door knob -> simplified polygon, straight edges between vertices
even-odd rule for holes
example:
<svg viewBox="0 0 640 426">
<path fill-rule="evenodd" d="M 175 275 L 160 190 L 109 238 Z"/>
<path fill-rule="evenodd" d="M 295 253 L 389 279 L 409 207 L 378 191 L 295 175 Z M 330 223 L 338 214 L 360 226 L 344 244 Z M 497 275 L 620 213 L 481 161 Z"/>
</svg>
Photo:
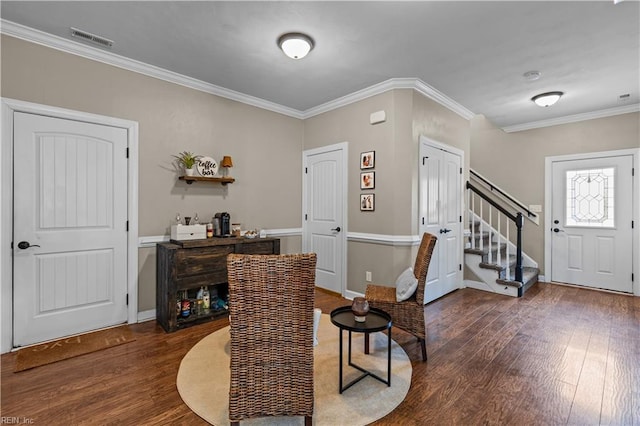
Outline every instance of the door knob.
<svg viewBox="0 0 640 426">
<path fill-rule="evenodd" d="M 28 248 L 31 247 L 41 247 L 38 245 L 32 245 L 28 242 L 26 241 L 22 241 L 18 243 L 18 248 L 23 249 L 23 250 Z"/>
<path fill-rule="evenodd" d="M 341 230 L 341 229 L 339 226 L 330 230 L 333 231 L 340 232 Z"/>
<path fill-rule="evenodd" d="M 451 229 L 449 229 L 443 228 L 445 229 L 440 229 L 440 231 L 439 231 L 441 234 L 451 232 Z"/>
<path fill-rule="evenodd" d="M 557 233 L 562 232 L 564 232 L 564 230 L 560 230 L 559 228 L 553 228 L 553 232 Z"/>
</svg>

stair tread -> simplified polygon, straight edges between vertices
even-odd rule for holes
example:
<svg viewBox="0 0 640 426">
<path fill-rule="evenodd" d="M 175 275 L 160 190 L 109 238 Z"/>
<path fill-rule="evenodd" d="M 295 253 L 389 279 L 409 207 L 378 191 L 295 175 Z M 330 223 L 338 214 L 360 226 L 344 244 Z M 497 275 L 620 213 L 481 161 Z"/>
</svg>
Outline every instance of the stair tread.
<svg viewBox="0 0 640 426">
<path fill-rule="evenodd" d="M 502 271 L 515 265 L 516 261 L 516 256 L 510 254 L 508 258 L 504 257 L 501 258 L 501 262 L 499 264 L 496 262 L 492 263 L 484 262 L 480 262 L 479 267 L 487 269 L 493 269 L 498 271 Z"/>
</svg>

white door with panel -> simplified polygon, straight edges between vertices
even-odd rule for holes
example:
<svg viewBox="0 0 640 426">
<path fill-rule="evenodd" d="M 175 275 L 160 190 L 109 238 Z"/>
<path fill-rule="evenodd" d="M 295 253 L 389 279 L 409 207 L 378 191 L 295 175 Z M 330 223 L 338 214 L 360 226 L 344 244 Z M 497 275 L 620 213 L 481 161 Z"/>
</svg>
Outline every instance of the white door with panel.
<svg viewBox="0 0 640 426">
<path fill-rule="evenodd" d="M 633 289 L 632 274 L 633 245 L 632 216 L 632 202 L 633 198 L 632 181 L 633 156 L 629 155 L 577 160 L 557 161 L 552 163 L 552 215 L 549 228 L 551 241 L 552 265 L 551 277 L 552 281 L 632 293 Z"/>
<path fill-rule="evenodd" d="M 462 281 L 461 259 L 462 243 L 462 226 L 461 219 L 462 213 L 461 156 L 443 149 L 438 146 L 421 139 L 420 150 L 420 233 L 429 232 L 438 238 L 432 257 L 427 277 L 424 300 L 427 303 L 461 287 Z"/>
<path fill-rule="evenodd" d="M 344 291 L 344 280 L 346 264 L 345 259 L 345 245 L 346 239 L 344 202 L 345 188 L 345 172 L 344 168 L 346 149 L 341 143 L 329 147 L 305 151 L 303 161 L 304 173 L 304 202 L 303 251 L 317 253 L 316 285 L 320 287 L 342 295 Z"/>
<path fill-rule="evenodd" d="M 14 266 L 14 346 L 22 346 L 127 322 L 127 129 L 25 113 L 15 112 L 14 117 L 14 238 L 13 244 Z"/>
</svg>

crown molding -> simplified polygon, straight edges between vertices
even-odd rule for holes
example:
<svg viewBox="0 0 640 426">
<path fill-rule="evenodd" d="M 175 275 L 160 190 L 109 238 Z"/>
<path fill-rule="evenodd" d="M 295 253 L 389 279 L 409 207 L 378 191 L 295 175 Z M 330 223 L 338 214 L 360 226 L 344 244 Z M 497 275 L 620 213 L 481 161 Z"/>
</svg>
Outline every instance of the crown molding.
<svg viewBox="0 0 640 426">
<path fill-rule="evenodd" d="M 101 49 L 70 40 L 0 18 L 0 33 L 68 53 L 159 79 L 165 81 L 246 104 L 299 119 L 306 119 L 394 89 L 413 89 L 453 111 L 465 118 L 469 119 L 475 115 L 470 111 L 420 80 L 415 78 L 393 78 L 307 110 L 301 111 L 212 84 L 132 59 Z"/>
<path fill-rule="evenodd" d="M 593 119 L 602 118 L 634 112 L 640 112 L 640 104 L 634 104 L 625 106 L 617 107 L 608 109 L 577 114 L 561 117 L 551 119 L 532 122 L 503 127 L 502 130 L 508 133 L 566 124 Z"/>
<path fill-rule="evenodd" d="M 303 116 L 304 119 L 312 117 L 365 99 L 391 90 L 400 89 L 411 89 L 436 102 L 466 119 L 470 120 L 475 114 L 466 108 L 417 78 L 392 78 L 387 80 L 317 106 L 304 111 Z"/>
<path fill-rule="evenodd" d="M 0 18 L 0 33 L 68 53 L 193 89 L 298 119 L 306 119 L 365 99 L 394 89 L 412 89 L 468 120 L 474 117 L 474 113 L 421 80 L 416 78 L 393 78 L 306 110 L 302 111 L 189 77 L 152 65 L 118 55 L 111 52 L 54 35 Z M 502 130 L 509 133 L 564 124 L 640 111 L 640 103 L 609 109 L 526 123 L 503 127 Z"/>
<path fill-rule="evenodd" d="M 0 33 L 68 53 L 124 69 L 203 92 L 211 94 L 295 118 L 302 119 L 304 115 L 298 110 L 208 83 L 194 78 L 189 77 L 107 51 L 66 39 L 6 20 L 0 19 Z"/>
</svg>

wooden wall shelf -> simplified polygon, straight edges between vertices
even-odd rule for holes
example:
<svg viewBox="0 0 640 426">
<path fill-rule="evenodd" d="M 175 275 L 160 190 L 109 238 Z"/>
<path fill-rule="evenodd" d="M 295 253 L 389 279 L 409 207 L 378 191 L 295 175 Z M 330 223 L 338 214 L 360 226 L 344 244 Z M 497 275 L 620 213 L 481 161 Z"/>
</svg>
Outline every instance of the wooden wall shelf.
<svg viewBox="0 0 640 426">
<path fill-rule="evenodd" d="M 196 181 L 207 182 L 213 182 L 220 183 L 224 185 L 235 182 L 235 179 L 231 177 L 212 177 L 192 176 L 188 176 L 180 176 L 179 179 L 180 180 L 186 181 L 187 184 L 191 184 Z"/>
</svg>

